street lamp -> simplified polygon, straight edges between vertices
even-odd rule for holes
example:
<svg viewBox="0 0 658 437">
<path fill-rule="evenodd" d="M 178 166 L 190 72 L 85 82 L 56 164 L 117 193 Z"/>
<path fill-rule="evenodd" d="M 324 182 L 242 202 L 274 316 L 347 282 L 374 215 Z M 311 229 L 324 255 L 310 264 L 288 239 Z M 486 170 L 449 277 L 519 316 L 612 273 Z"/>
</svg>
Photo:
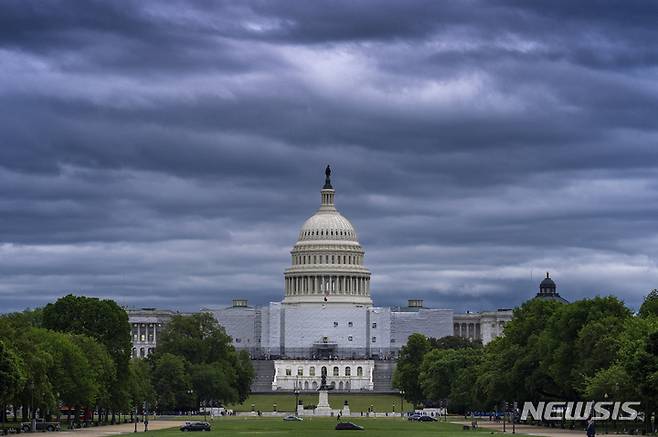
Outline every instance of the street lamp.
<svg viewBox="0 0 658 437">
<path fill-rule="evenodd" d="M 607 421 L 608 420 L 604 421 L 604 433 L 606 434 L 608 433 L 607 426 Z M 607 403 L 608 396 L 608 393 L 606 392 L 604 395 L 604 399 Z"/>
<path fill-rule="evenodd" d="M 30 407 L 31 419 L 31 430 L 32 432 L 36 432 L 36 418 L 34 408 L 34 390 L 35 386 L 33 381 L 30 381 L 29 386 L 31 393 L 31 403 Z"/>
<path fill-rule="evenodd" d="M 404 406 L 403 402 L 404 390 L 400 390 L 399 393 L 400 393 L 401 405 L 400 409 L 401 415 L 402 418 L 404 415 Z"/>
</svg>

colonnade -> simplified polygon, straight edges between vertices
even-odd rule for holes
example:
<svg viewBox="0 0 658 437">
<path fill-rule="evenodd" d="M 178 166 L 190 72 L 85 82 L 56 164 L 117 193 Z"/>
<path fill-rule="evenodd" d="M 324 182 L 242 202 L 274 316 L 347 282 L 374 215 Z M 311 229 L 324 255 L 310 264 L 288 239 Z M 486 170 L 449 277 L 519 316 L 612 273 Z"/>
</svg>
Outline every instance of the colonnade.
<svg viewBox="0 0 658 437">
<path fill-rule="evenodd" d="M 370 291 L 370 278 L 363 276 L 331 275 L 298 275 L 285 277 L 285 285 L 286 295 L 315 294 L 330 294 L 353 295 L 369 295 Z"/>
<path fill-rule="evenodd" d="M 481 339 L 481 334 L 480 323 L 454 323 L 454 335 L 464 338 L 477 339 Z"/>
</svg>

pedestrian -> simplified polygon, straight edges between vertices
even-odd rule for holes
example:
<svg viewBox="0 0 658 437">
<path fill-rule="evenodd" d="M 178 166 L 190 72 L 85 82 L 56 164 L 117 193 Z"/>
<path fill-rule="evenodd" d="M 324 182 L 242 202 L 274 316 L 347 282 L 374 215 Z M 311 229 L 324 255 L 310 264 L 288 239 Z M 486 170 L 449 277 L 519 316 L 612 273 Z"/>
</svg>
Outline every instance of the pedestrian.
<svg viewBox="0 0 658 437">
<path fill-rule="evenodd" d="M 149 422 L 147 418 L 145 418 L 144 423 L 144 432 L 148 431 L 148 424 Z"/>
<path fill-rule="evenodd" d="M 593 418 L 590 418 L 587 425 L 586 432 L 587 437 L 595 437 L 596 433 L 596 426 L 594 421 Z"/>
</svg>

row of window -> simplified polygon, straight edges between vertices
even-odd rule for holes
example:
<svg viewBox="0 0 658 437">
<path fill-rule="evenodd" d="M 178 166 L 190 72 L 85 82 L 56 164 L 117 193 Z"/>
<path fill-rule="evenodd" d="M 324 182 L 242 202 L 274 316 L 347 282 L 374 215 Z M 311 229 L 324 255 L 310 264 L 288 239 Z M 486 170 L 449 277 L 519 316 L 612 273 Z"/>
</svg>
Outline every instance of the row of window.
<svg viewBox="0 0 658 437">
<path fill-rule="evenodd" d="M 338 366 L 334 366 L 332 370 L 332 376 L 340 376 L 340 370 Z M 316 369 L 314 365 L 309 368 L 309 376 L 316 376 Z M 356 376 L 363 376 L 363 369 L 360 365 L 356 369 Z M 351 367 L 347 366 L 344 370 L 344 376 L 351 376 Z M 304 368 L 300 366 L 297 369 L 297 376 L 304 376 Z M 292 376 L 292 368 L 285 368 L 285 376 Z M 327 367 L 323 366 L 321 369 L 321 374 L 327 374 Z"/>
<path fill-rule="evenodd" d="M 377 327 L 377 323 L 375 322 L 374 321 L 371 325 L 372 329 L 376 329 Z M 339 326 L 339 322 L 335 321 L 333 323 L 335 328 Z M 353 322 L 349 321 L 351 322 L 348 322 L 348 327 L 353 327 Z"/>
<path fill-rule="evenodd" d="M 318 264 L 336 264 L 361 265 L 363 256 L 359 255 L 292 255 L 292 261 L 293 265 Z"/>
<path fill-rule="evenodd" d="M 346 237 L 348 236 L 353 237 L 355 236 L 354 232 L 350 231 L 338 230 L 333 230 L 330 229 L 326 230 L 316 230 L 304 231 L 302 234 L 303 237 L 321 236 L 319 237 L 338 236 Z"/>
</svg>

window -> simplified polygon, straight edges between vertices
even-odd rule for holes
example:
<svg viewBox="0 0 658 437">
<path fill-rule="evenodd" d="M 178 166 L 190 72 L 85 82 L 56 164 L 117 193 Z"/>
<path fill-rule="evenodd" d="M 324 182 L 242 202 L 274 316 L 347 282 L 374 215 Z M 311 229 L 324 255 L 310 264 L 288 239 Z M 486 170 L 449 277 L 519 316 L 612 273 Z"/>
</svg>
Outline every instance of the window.
<svg viewBox="0 0 658 437">
<path fill-rule="evenodd" d="M 336 321 L 334 321 L 333 325 L 334 323 L 334 327 L 338 327 L 338 322 Z"/>
<path fill-rule="evenodd" d="M 377 323 L 375 322 L 372 323 L 372 328 L 375 329 L 377 328 Z"/>
<path fill-rule="evenodd" d="M 321 375 L 327 375 L 327 370 L 326 366 L 323 366 L 321 369 Z"/>
<path fill-rule="evenodd" d="M 334 366 L 333 369 L 333 376 L 339 376 L 339 368 L 336 366 Z"/>
<path fill-rule="evenodd" d="M 290 368 L 286 368 L 285 371 L 286 376 L 291 376 L 292 374 L 292 372 Z"/>
<path fill-rule="evenodd" d="M 141 342 L 144 342 L 145 340 L 145 334 L 141 334 L 140 339 Z"/>
<path fill-rule="evenodd" d="M 351 376 L 351 369 L 349 366 L 345 368 L 345 376 Z"/>
<path fill-rule="evenodd" d="M 373 336 L 371 341 L 373 342 L 371 343 L 376 343 L 376 337 Z"/>
<path fill-rule="evenodd" d="M 397 341 L 395 339 L 391 339 L 391 343 L 395 343 Z"/>
<path fill-rule="evenodd" d="M 353 322 L 348 322 L 348 327 L 353 327 Z"/>
<path fill-rule="evenodd" d="M 241 339 L 240 338 L 236 338 L 235 341 L 235 343 L 241 343 Z"/>
<path fill-rule="evenodd" d="M 303 376 L 303 367 L 298 367 L 297 372 L 297 376 Z"/>
<path fill-rule="evenodd" d="M 311 366 L 309 370 L 309 375 L 311 376 L 315 376 L 315 367 L 313 366 Z"/>
<path fill-rule="evenodd" d="M 363 370 L 361 366 L 357 367 L 357 376 L 359 376 L 359 377 L 363 376 Z"/>
<path fill-rule="evenodd" d="M 348 341 L 351 341 L 349 342 L 353 341 L 353 336 L 348 336 Z"/>
</svg>

